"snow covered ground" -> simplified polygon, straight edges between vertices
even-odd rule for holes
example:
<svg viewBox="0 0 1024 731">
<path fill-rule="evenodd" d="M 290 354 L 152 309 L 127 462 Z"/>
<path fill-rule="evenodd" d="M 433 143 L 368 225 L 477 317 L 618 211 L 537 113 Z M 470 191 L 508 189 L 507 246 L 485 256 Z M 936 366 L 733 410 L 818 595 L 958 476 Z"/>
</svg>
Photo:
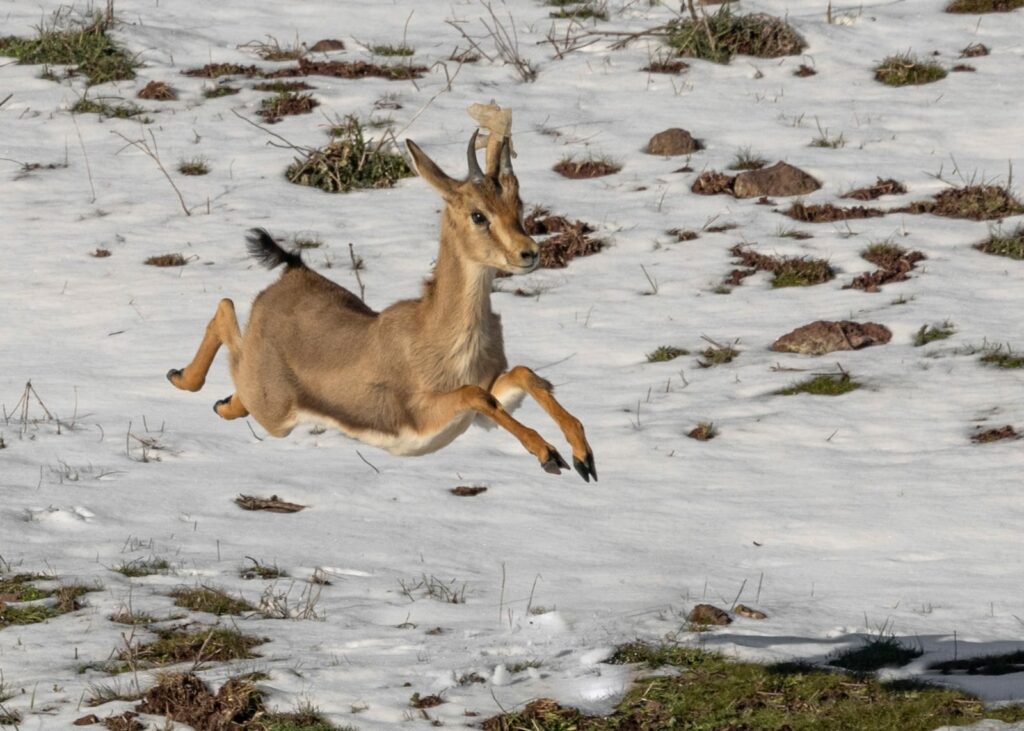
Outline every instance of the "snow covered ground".
<svg viewBox="0 0 1024 731">
<path fill-rule="evenodd" d="M 82 666 L 102 662 L 132 639 L 108 618 L 121 608 L 214 623 L 214 617 L 178 610 L 166 593 L 176 586 L 213 585 L 257 603 L 269 582 L 238 577 L 249 557 L 289 572 L 275 587 L 297 600 L 315 570 L 328 578 L 315 607 L 322 620 L 236 619 L 238 629 L 270 639 L 256 660 L 208 668 L 207 680 L 262 669 L 271 702 L 286 710 L 307 699 L 336 721 L 367 729 L 430 725 L 408 705 L 412 692 L 445 694 L 430 716 L 457 727 L 542 695 L 594 711 L 608 710 L 630 681 L 628 669 L 598 663 L 617 642 L 673 634 L 744 658 L 817 660 L 886 630 L 924 647 L 925 655 L 894 674 L 955 683 L 993 702 L 1024 699 L 1022 674 L 942 678 L 926 668 L 938 660 L 1019 649 L 1024 626 L 1021 442 L 970 443 L 974 427 L 1024 426 L 1022 372 L 987 368 L 963 349 L 989 342 L 1024 348 L 1022 264 L 972 249 L 998 224 L 907 214 L 832 224 L 799 224 L 757 201 L 692 194 L 689 186 L 703 168 L 724 170 L 740 147 L 805 169 L 824 183 L 806 202 L 833 202 L 848 189 L 892 177 L 910 190 L 877 205 L 906 205 L 970 179 L 1002 182 L 1021 165 L 1024 14 L 945 15 L 942 0 L 835 5 L 831 24 L 821 0 L 742 1 L 740 11 L 783 14 L 809 41 L 805 56 L 768 60 L 739 57 L 726 66 L 697 61 L 680 77 L 642 73 L 658 42 L 643 38 L 618 51 L 608 37 L 557 60 L 548 41 L 550 7 L 526 0 L 494 6 L 539 74 L 528 84 L 498 60 L 459 66 L 448 58 L 463 41 L 451 20 L 491 51 L 482 4 L 313 0 L 279 3 L 118 0 L 116 38 L 143 62 L 136 79 L 88 89 L 90 98 L 122 98 L 150 109 L 151 124 L 68 112 L 85 90 L 85 80 L 44 81 L 37 65 L 0 65 L 0 181 L 0 400 L 10 418 L 0 421 L 0 555 L 4 566 L 102 586 L 72 615 L 0 631 L 0 673 L 26 729 L 61 729 L 86 712 L 81 697 L 109 676 Z M 194 395 L 171 388 L 163 373 L 188 361 L 220 297 L 234 298 L 244 325 L 250 299 L 275 279 L 245 256 L 244 232 L 252 226 L 324 241 L 304 256 L 318 271 L 354 289 L 348 243 L 363 259 L 367 303 L 377 308 L 417 293 L 436 253 L 438 197 L 415 177 L 390 189 L 330 195 L 283 179 L 295 152 L 251 124 L 265 94 L 242 78 L 238 95 L 204 99 L 210 81 L 180 74 L 208 62 L 265 63 L 241 45 L 270 36 L 284 45 L 340 37 L 349 47 L 338 59 L 371 59 L 363 44 L 406 42 L 430 72 L 414 82 L 310 77 L 319 108 L 268 128 L 297 146 L 322 146 L 328 125 L 347 114 L 392 118 L 399 137 L 413 139 L 451 174 L 464 174 L 469 104 L 494 100 L 515 110 L 516 167 L 525 201 L 596 225 L 610 246 L 597 255 L 500 283 L 492 302 L 503 318 L 509 360 L 537 367 L 586 426 L 601 482 L 546 475 L 507 433 L 473 429 L 439 454 L 400 459 L 338 435 L 300 428 L 283 441 L 211 414 L 211 403 L 233 391 L 224 361 L 215 362 L 206 389 Z M 759 274 L 724 295 L 713 291 L 734 266 L 728 249 L 740 242 L 763 253 L 827 257 L 838 276 L 824 285 L 776 290 Z M 889 345 L 815 358 L 769 351 L 778 336 L 816 319 L 872 320 L 893 330 Z M 892 89 L 873 81 L 871 68 L 884 56 L 909 50 L 949 66 L 975 41 L 992 51 L 936 84 Z M 884 239 L 928 255 L 909 278 L 873 294 L 841 287 L 869 266 L 858 252 Z M 685 633 L 685 613 L 699 601 L 729 607 L 736 598 L 769 614 L 698 636 Z M 772 394 L 811 373 L 834 370 L 837 361 L 864 386 L 838 398 Z M 28 35 L 60 5 L 56 0 L 0 0 L 0 35 Z M 704 335 L 742 351 L 732 363 L 701 369 L 695 355 L 649 364 L 644 355 L 663 344 L 701 350 Z M 674 17 L 666 7 L 612 0 L 605 30 L 638 31 Z M 618 160 L 621 173 L 591 180 L 567 180 L 550 169 L 560 158 L 591 152 Z M 688 159 L 645 155 L 649 136 L 673 125 L 689 129 L 706 147 Z M 232 501 L 238 494 L 276 495 L 310 507 L 294 515 L 241 511 Z M 426 577 L 465 590 L 465 603 L 443 603 L 403 589 Z M 151 556 L 171 562 L 172 574 L 129 579 L 111 568 Z M 157 165 L 127 141 L 154 140 L 192 215 L 187 215 Z M 918 349 L 910 342 L 922 324 L 953 322 L 954 336 Z M 175 87 L 178 102 L 139 101 L 135 93 L 153 79 Z M 535 405 L 516 414 L 560 447 L 557 429 Z M 33 399 L 25 422 L 15 408 L 28 380 L 55 421 Z M 146 257 L 175 252 L 189 258 L 182 268 L 144 266 Z M 184 178 L 174 167 L 197 156 L 208 161 L 209 175 Z M 714 421 L 719 437 L 703 443 L 685 435 L 700 421 Z M 820 128 L 846 141 L 838 150 L 810 146 Z M 449 494 L 456 485 L 484 485 L 488 492 L 468 499 Z M 694 241 L 675 242 L 672 227 L 702 232 Z M 794 227 L 814 234 L 804 241 L 779 236 Z M 818 70 L 808 79 L 792 75 L 801 62 Z M 737 226 L 720 234 L 700 230 L 722 222 Z M 489 682 L 457 684 L 474 671 Z"/>
</svg>

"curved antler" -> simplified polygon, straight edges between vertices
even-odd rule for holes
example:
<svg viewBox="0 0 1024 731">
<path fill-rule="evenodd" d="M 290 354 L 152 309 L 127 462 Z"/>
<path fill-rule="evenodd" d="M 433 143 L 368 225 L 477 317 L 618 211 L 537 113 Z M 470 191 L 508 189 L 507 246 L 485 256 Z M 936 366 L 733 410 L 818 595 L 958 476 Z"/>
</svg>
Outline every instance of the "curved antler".
<svg viewBox="0 0 1024 731">
<path fill-rule="evenodd" d="M 469 142 L 467 152 L 467 157 L 469 173 L 469 178 L 474 179 L 484 178 L 484 174 L 480 167 L 476 153 L 476 147 L 479 130 L 474 130 Z"/>
</svg>

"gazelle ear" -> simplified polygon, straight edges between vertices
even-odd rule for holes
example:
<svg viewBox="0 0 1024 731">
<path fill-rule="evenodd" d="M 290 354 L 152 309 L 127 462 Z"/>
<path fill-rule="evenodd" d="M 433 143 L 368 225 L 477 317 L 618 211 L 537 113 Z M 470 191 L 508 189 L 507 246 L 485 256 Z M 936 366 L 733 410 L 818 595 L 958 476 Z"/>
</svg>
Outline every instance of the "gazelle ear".
<svg viewBox="0 0 1024 731">
<path fill-rule="evenodd" d="M 407 138 L 406 144 L 418 174 L 445 198 L 451 196 L 455 190 L 457 182 L 441 170 L 439 166 L 430 159 L 417 144 Z"/>
</svg>

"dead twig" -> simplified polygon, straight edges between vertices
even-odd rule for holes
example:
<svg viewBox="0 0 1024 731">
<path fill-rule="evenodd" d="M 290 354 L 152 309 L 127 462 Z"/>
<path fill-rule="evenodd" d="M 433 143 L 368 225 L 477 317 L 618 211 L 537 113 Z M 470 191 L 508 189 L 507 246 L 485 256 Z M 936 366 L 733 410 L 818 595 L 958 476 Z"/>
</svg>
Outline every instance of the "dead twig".
<svg viewBox="0 0 1024 731">
<path fill-rule="evenodd" d="M 125 141 L 128 146 L 134 147 L 152 159 L 173 189 L 178 199 L 183 210 L 187 216 L 191 216 L 191 212 L 188 207 L 182 194 L 164 166 L 159 156 L 159 152 L 155 136 L 152 130 L 148 130 L 152 146 L 146 141 L 145 136 L 137 140 L 130 139 L 121 133 L 116 131 L 114 133 Z"/>
</svg>

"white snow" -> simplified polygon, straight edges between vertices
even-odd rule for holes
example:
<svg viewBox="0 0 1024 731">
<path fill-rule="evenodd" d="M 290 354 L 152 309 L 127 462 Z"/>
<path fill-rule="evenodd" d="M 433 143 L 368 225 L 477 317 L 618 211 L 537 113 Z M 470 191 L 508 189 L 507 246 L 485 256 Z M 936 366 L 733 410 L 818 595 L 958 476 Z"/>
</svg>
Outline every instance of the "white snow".
<svg viewBox="0 0 1024 731">
<path fill-rule="evenodd" d="M 798 224 L 756 201 L 690 193 L 702 168 L 724 170 L 740 147 L 802 167 L 825 183 L 807 202 L 826 202 L 881 175 L 905 182 L 910 193 L 878 202 L 884 208 L 925 199 L 951 182 L 1005 180 L 1021 167 L 1024 12 L 977 17 L 944 14 L 942 0 L 839 6 L 832 25 L 820 0 L 743 0 L 741 10 L 784 14 L 810 43 L 805 56 L 768 60 L 739 57 L 726 67 L 697 61 L 678 78 L 641 73 L 658 45 L 646 38 L 614 52 L 607 38 L 557 60 L 549 41 L 549 7 L 527 0 L 495 5 L 540 75 L 526 84 L 499 61 L 462 66 L 447 59 L 462 38 L 446 21 L 459 21 L 490 53 L 481 4 L 307 0 L 301 3 L 118 0 L 116 38 L 143 62 L 137 79 L 87 89 L 81 76 L 57 83 L 40 79 L 40 68 L 1 61 L 0 168 L 0 400 L 10 418 L 0 421 L 0 554 L 5 566 L 104 587 L 84 597 L 85 609 L 41 624 L 0 630 L 0 673 L 26 729 L 67 728 L 92 685 L 113 682 L 99 670 L 79 670 L 124 647 L 126 628 L 107 619 L 121 607 L 213 624 L 213 616 L 180 612 L 166 593 L 177 585 L 213 584 L 257 603 L 268 582 L 238 578 L 247 556 L 288 571 L 275 589 L 296 600 L 315 570 L 327 577 L 312 620 L 237 619 L 240 630 L 270 639 L 257 660 L 209 667 L 201 675 L 215 684 L 240 671 L 263 670 L 271 703 L 286 710 L 307 699 L 333 719 L 365 730 L 430 724 L 408 706 L 411 693 L 444 693 L 429 715 L 457 728 L 542 695 L 602 713 L 630 686 L 631 669 L 599 663 L 620 642 L 674 636 L 743 658 L 821 660 L 887 628 L 927 653 L 900 674 L 956 684 L 992 702 L 1024 699 L 1022 676 L 941 677 L 926 668 L 935 660 L 1017 650 L 1024 627 L 1021 442 L 970 443 L 973 427 L 1024 426 L 1022 372 L 990 369 L 956 350 L 989 342 L 1024 348 L 1022 264 L 972 249 L 996 224 L 900 214 L 840 224 Z M 324 240 L 304 256 L 320 272 L 353 289 L 348 243 L 363 257 L 367 302 L 376 309 L 417 293 L 436 253 L 440 199 L 415 177 L 391 189 L 333 195 L 289 184 L 282 174 L 296 153 L 249 124 L 265 95 L 241 80 L 239 95 L 205 100 L 209 81 L 179 74 L 209 62 L 261 63 L 243 44 L 271 36 L 283 44 L 337 37 L 349 46 L 340 59 L 369 59 L 361 44 L 407 42 L 431 71 L 416 83 L 310 77 L 320 108 L 268 128 L 295 145 L 323 145 L 330 122 L 347 114 L 393 118 L 399 138 L 412 138 L 451 175 L 464 174 L 469 104 L 493 100 L 514 110 L 518 174 L 525 201 L 595 224 L 611 246 L 570 266 L 501 281 L 492 303 L 502 315 L 509 360 L 537 368 L 587 428 L 601 482 L 546 475 L 516 441 L 498 430 L 472 429 L 437 455 L 401 459 L 338 434 L 299 428 L 283 441 L 211 414 L 211 404 L 233 390 L 222 358 L 196 395 L 173 389 L 163 373 L 188 362 L 220 297 L 234 298 L 243 324 L 252 298 L 276 278 L 245 257 L 244 234 L 252 226 Z M 728 248 L 744 241 L 761 252 L 826 257 L 839 274 L 823 286 L 775 290 L 759 275 L 723 296 L 712 292 L 733 267 Z M 815 319 L 878 321 L 894 331 L 891 344 L 818 358 L 770 352 L 775 338 Z M 873 63 L 908 48 L 950 67 L 972 41 L 993 50 L 937 84 L 893 89 L 872 80 Z M 909 279 L 872 294 L 841 287 L 870 266 L 858 254 L 869 243 L 888 239 L 928 255 Z M 775 396 L 774 391 L 839 362 L 865 386 L 839 398 Z M 704 601 L 728 608 L 737 599 L 769 614 L 697 636 L 685 632 L 685 612 Z M 742 355 L 729 364 L 701 370 L 692 354 L 664 364 L 645 361 L 659 344 L 702 349 L 701 335 L 736 344 Z M 28 34 L 62 4 L 56 0 L 0 0 L 0 34 Z M 669 126 L 686 127 L 707 146 L 688 160 L 642 154 L 649 136 Z M 550 170 L 561 156 L 610 154 L 624 165 L 614 176 L 574 182 Z M 81 95 L 132 101 L 150 110 L 151 124 L 67 112 Z M 606 29 L 637 31 L 669 20 L 667 7 L 612 0 Z M 310 507 L 294 515 L 240 511 L 232 501 L 239 493 L 281 497 Z M 449 604 L 401 591 L 426 578 L 465 588 L 465 603 Z M 171 561 L 172 575 L 128 579 L 111 568 L 150 555 Z M 154 141 L 193 215 L 187 216 L 157 165 L 123 139 Z M 535 404 L 525 403 L 516 416 L 562 449 L 559 432 Z M 177 102 L 139 101 L 134 94 L 150 80 L 165 80 L 181 94 Z M 954 337 L 914 349 L 917 328 L 950 319 Z M 678 244 L 664 232 L 675 227 L 699 231 L 711 222 L 738 227 Z M 190 258 L 183 268 L 144 267 L 146 257 L 174 251 Z M 28 380 L 56 421 L 32 398 L 26 425 L 14 410 Z M 202 156 L 212 169 L 204 178 L 177 175 L 177 162 Z M 810 147 L 819 127 L 847 140 L 839 150 Z M 713 421 L 721 434 L 706 443 L 685 436 L 700 421 Z M 477 498 L 450 496 L 455 485 L 487 485 Z M 813 232 L 805 242 L 779 236 L 791 227 Z M 21 176 L 21 163 L 60 164 Z M 818 69 L 812 78 L 791 75 L 800 62 Z M 512 674 L 508 668 L 534 659 L 540 667 Z M 457 685 L 470 672 L 489 681 Z M 373 111 L 379 99 L 402 107 Z"/>
</svg>

